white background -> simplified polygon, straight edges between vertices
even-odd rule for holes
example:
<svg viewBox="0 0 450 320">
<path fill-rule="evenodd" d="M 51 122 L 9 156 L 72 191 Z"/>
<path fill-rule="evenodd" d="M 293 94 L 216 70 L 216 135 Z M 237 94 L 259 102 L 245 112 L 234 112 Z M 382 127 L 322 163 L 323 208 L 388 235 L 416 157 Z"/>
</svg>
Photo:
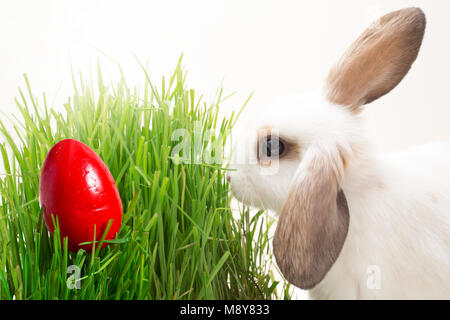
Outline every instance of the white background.
<svg viewBox="0 0 450 320">
<path fill-rule="evenodd" d="M 129 83 L 142 83 L 143 77 L 133 53 L 144 61 L 148 59 L 153 81 L 159 80 L 162 75 L 171 72 L 180 54 L 184 53 L 184 64 L 188 70 L 188 85 L 212 97 L 222 80 L 226 92 L 237 91 L 237 95 L 228 103 L 227 108 L 239 107 L 250 93 L 255 90 L 248 112 L 287 95 L 315 88 L 320 85 L 329 68 L 351 42 L 372 20 L 392 10 L 410 6 L 419 6 L 425 11 L 428 21 L 425 37 L 419 57 L 404 81 L 391 93 L 368 106 L 364 113 L 368 135 L 379 150 L 389 151 L 421 143 L 450 138 L 450 1 L 427 0 L 417 1 L 396 0 L 392 1 L 349 0 L 343 1 L 246 1 L 242 0 L 212 1 L 168 1 L 100 1 L 0 0 L 0 109 L 7 113 L 15 112 L 14 98 L 18 93 L 18 86 L 24 87 L 22 73 L 28 73 L 35 95 L 45 91 L 51 106 L 59 109 L 72 92 L 70 64 L 88 74 L 89 70 L 95 70 L 98 56 L 112 81 L 118 77 L 116 68 L 93 47 L 99 48 L 121 63 Z"/>
</svg>

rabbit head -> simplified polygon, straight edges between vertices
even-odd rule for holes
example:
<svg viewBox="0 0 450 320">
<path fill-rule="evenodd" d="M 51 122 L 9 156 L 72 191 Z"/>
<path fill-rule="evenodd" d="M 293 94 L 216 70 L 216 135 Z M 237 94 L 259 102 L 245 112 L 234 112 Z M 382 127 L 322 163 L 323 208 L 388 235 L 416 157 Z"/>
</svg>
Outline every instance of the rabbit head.
<svg viewBox="0 0 450 320">
<path fill-rule="evenodd" d="M 315 93 L 283 100 L 252 121 L 239 141 L 234 152 L 235 157 L 229 179 L 233 193 L 238 200 L 257 207 L 271 209 L 280 215 L 273 241 L 274 254 L 279 268 L 288 281 L 303 289 L 310 289 L 322 280 L 339 255 L 347 235 L 351 215 L 345 193 L 340 187 L 347 171 L 358 158 L 365 143 L 359 132 L 359 112 L 362 106 L 386 94 L 398 84 L 407 73 L 418 54 L 425 28 L 425 16 L 419 8 L 407 8 L 387 14 L 371 25 L 347 50 L 328 75 L 323 89 Z"/>
</svg>

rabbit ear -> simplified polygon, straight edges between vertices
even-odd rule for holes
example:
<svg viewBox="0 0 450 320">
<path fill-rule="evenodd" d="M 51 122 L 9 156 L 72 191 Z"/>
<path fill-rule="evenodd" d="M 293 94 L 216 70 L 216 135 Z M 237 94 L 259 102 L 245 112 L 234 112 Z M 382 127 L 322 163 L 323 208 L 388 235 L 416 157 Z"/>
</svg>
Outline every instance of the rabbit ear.
<svg viewBox="0 0 450 320">
<path fill-rule="evenodd" d="M 420 8 L 408 8 L 389 13 L 382 17 L 365 30 L 360 36 L 347 50 L 336 65 L 331 69 L 326 80 L 327 92 L 327 98 L 334 103 L 351 107 L 355 111 L 358 106 L 366 104 L 384 95 L 394 88 L 404 77 L 417 57 L 423 38 L 426 22 L 425 16 Z"/>
<path fill-rule="evenodd" d="M 343 168 L 343 161 L 340 156 L 324 159 L 323 153 L 310 147 L 307 151 L 298 169 L 280 214 L 273 242 L 274 254 L 280 270 L 288 281 L 303 289 L 310 289 L 322 280 L 337 258 L 342 248 L 348 231 L 349 221 L 349 211 L 344 193 L 340 189 L 338 184 Z"/>
</svg>

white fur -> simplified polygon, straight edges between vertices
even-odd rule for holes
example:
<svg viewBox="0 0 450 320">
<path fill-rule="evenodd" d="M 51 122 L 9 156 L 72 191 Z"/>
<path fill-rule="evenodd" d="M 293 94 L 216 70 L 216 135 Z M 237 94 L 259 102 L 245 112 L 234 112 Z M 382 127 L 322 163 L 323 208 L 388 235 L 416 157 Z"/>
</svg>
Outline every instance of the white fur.
<svg viewBox="0 0 450 320">
<path fill-rule="evenodd" d="M 253 127 L 246 127 L 246 133 L 240 133 L 233 167 L 238 170 L 230 172 L 231 188 L 237 199 L 260 208 L 270 209 L 278 214 L 287 196 L 290 184 L 301 160 L 281 160 L 273 164 L 274 170 L 267 175 L 256 162 L 256 130 L 262 126 L 269 125 L 278 130 L 280 134 L 296 140 L 304 152 L 310 146 L 319 144 L 332 154 L 338 149 L 345 151 L 347 165 L 342 174 L 341 186 L 347 199 L 350 215 L 349 231 L 340 255 L 323 280 L 309 292 L 312 298 L 321 299 L 450 299 L 450 143 L 439 143 L 418 147 L 387 155 L 375 155 L 369 146 L 360 126 L 360 119 L 344 107 L 331 104 L 319 92 L 285 99 L 269 109 L 257 119 L 252 119 Z M 370 284 L 375 275 L 368 273 L 374 265 L 380 272 L 380 286 L 374 288 Z"/>
</svg>

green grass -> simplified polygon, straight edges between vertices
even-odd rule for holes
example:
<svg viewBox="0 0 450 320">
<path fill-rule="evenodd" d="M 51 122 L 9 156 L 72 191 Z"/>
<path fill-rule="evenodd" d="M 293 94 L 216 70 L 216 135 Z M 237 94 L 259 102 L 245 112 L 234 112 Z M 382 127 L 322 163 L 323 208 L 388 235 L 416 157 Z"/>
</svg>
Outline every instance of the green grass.
<svg viewBox="0 0 450 320">
<path fill-rule="evenodd" d="M 226 162 L 217 164 L 204 162 L 173 161 L 171 151 L 179 142 L 172 139 L 177 129 L 187 129 L 191 137 L 198 135 L 206 138 L 196 149 L 193 145 L 180 156 L 185 159 L 190 151 L 191 159 L 206 159 L 205 155 L 216 156 L 223 151 L 236 118 L 235 113 L 221 120 L 218 115 L 219 105 L 223 100 L 221 89 L 215 104 L 208 105 L 190 89 L 186 88 L 184 72 L 179 62 L 172 76 L 157 88 L 150 83 L 147 72 L 143 69 L 144 84 L 142 91 L 128 88 L 124 77 L 116 85 L 105 86 L 99 66 L 96 86 L 80 77 L 73 80 L 74 96 L 65 104 L 64 112 L 57 112 L 47 106 L 45 94 L 39 100 L 33 95 L 27 77 L 25 91 L 21 91 L 16 103 L 22 118 L 0 122 L 0 130 L 4 138 L 0 148 L 4 169 L 0 176 L 0 299 L 266 299 L 289 298 L 289 286 L 274 280 L 269 248 L 268 229 L 273 222 L 263 211 L 251 216 L 248 208 L 243 207 L 236 220 L 230 207 L 230 191 L 224 175 Z M 49 149 L 63 138 L 74 138 L 87 144 L 105 161 L 115 179 L 124 207 L 123 223 L 119 234 L 108 247 L 88 253 L 82 250 L 75 253 L 68 252 L 66 242 L 61 243 L 58 231 L 51 238 L 43 223 L 38 196 L 40 169 Z M 80 267 L 80 289 L 70 289 L 67 283 L 71 273 L 67 273 L 67 268 L 72 265 Z M 217 133 L 207 137 L 208 130 Z"/>
</svg>

